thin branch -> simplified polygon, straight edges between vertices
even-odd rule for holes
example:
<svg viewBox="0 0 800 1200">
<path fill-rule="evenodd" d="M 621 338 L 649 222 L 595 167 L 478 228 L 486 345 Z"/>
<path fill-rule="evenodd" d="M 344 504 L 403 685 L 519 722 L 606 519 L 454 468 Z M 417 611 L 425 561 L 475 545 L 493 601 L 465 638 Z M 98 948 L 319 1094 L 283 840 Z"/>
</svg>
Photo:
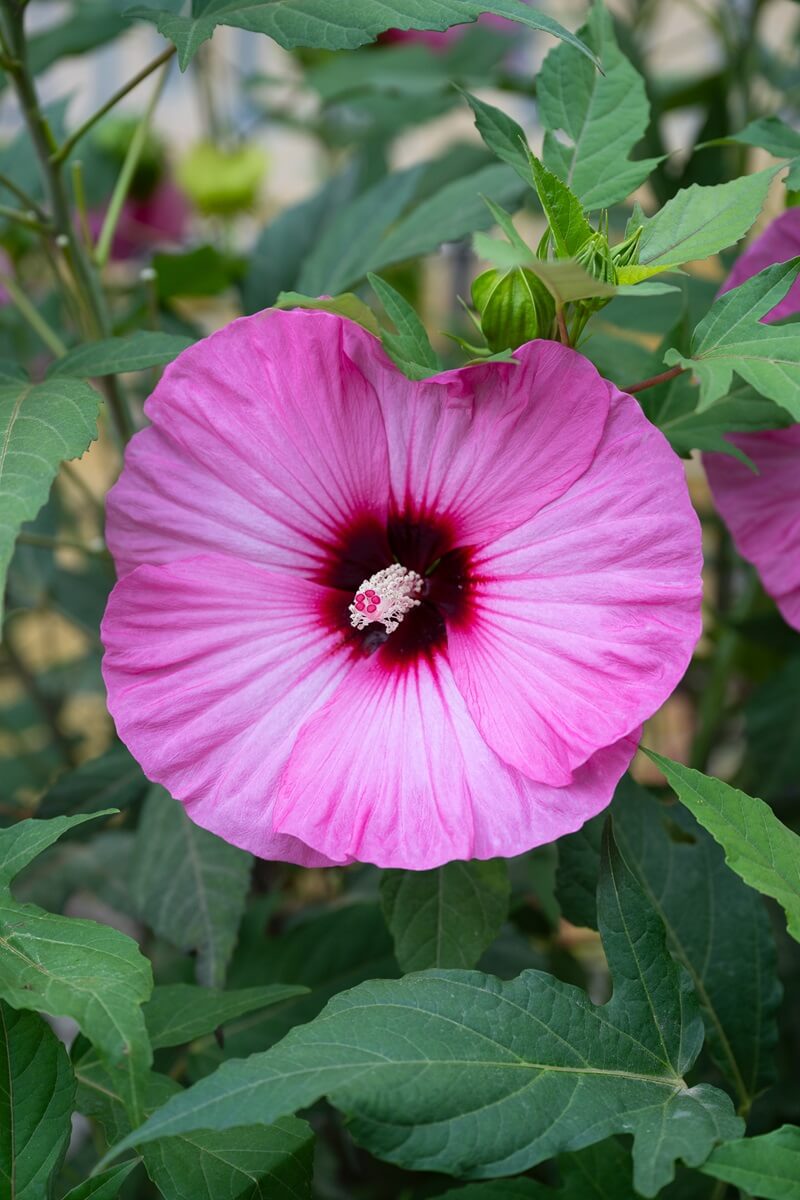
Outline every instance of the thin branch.
<svg viewBox="0 0 800 1200">
<path fill-rule="evenodd" d="M 621 389 L 628 394 L 635 394 L 668 381 L 676 377 L 687 369 L 681 366 L 674 366 L 668 370 L 639 382 Z"/>
<path fill-rule="evenodd" d="M 119 89 L 97 110 L 88 118 L 63 142 L 61 146 L 52 157 L 51 161 L 55 164 L 65 161 L 75 146 L 88 131 L 109 111 L 141 82 L 171 58 L 176 52 L 176 46 L 170 46 L 141 70 Z"/>
<path fill-rule="evenodd" d="M 11 192 L 19 199 L 26 209 L 32 211 L 39 219 L 44 224 L 48 224 L 49 220 L 43 208 L 38 204 L 36 200 L 32 197 L 12 179 L 4 174 L 0 172 L 0 186 L 5 188 Z"/>
<path fill-rule="evenodd" d="M 31 303 L 23 291 L 14 280 L 0 272 L 0 284 L 6 291 L 12 302 L 20 314 L 48 347 L 58 357 L 63 357 L 67 352 L 66 347 L 57 334 Z"/>
<path fill-rule="evenodd" d="M 560 304 L 556 309 L 556 315 L 560 338 L 561 341 L 564 345 L 569 347 L 571 344 L 563 307 Z"/>
<path fill-rule="evenodd" d="M 0 218 L 6 219 L 19 224 L 36 232 L 43 236 L 47 236 L 52 233 L 52 229 L 38 219 L 33 211 L 24 211 L 5 205 L 0 205 Z"/>
</svg>

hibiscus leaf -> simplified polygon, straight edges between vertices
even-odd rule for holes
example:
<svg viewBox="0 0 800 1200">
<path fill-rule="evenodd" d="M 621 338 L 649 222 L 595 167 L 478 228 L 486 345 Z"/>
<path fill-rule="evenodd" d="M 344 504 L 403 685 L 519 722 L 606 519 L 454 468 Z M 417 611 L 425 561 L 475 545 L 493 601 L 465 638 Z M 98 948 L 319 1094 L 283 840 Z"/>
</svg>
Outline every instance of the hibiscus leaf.
<svg viewBox="0 0 800 1200">
<path fill-rule="evenodd" d="M 64 1195 L 63 1200 L 117 1200 L 121 1186 L 129 1174 L 138 1164 L 138 1159 L 132 1159 L 109 1169 L 84 1181 Z"/>
<path fill-rule="evenodd" d="M 208 987 L 224 985 L 227 965 L 235 945 L 249 884 L 253 860 L 251 856 L 194 824 L 185 813 L 182 806 L 159 787 L 153 785 L 145 801 L 137 833 L 132 882 L 134 898 L 142 917 L 156 933 L 184 951 L 197 951 L 197 980 Z"/>
<path fill-rule="evenodd" d="M 568 43 L 557 47 L 549 52 L 537 77 L 537 104 L 545 133 L 543 159 L 546 167 L 568 184 L 586 209 L 593 210 L 610 206 L 622 200 L 643 183 L 661 159 L 629 160 L 629 154 L 644 134 L 649 120 L 649 108 L 643 80 L 616 44 L 612 18 L 600 0 L 595 0 L 587 24 L 578 33 L 597 55 L 603 69 L 602 75 Z"/>
<path fill-rule="evenodd" d="M 91 386 L 74 380 L 50 380 L 37 384 L 22 380 L 0 382 L 0 620 L 2 616 L 2 593 L 16 535 L 22 523 L 33 518 L 45 502 L 61 462 L 81 456 L 96 436 L 100 396 Z"/>
<path fill-rule="evenodd" d="M 262 1124 L 218 1132 L 206 1131 L 163 1139 L 145 1147 L 142 1155 L 145 1169 L 165 1200 L 218 1200 L 222 1197 L 267 1197 L 271 1200 L 310 1200 L 313 1159 L 313 1135 L 307 1123 L 289 1115 L 265 1128 Z M 74 1067 L 78 1085 L 77 1109 L 102 1125 L 108 1139 L 117 1139 L 130 1131 L 130 1123 L 115 1080 L 91 1050 L 79 1055 Z M 149 1113 L 182 1091 L 180 1085 L 168 1076 L 150 1071 L 144 1082 L 144 1109 Z"/>
<path fill-rule="evenodd" d="M 394 940 L 396 958 L 405 973 L 432 968 L 471 968 L 495 938 L 508 914 L 510 886 L 505 860 L 454 862 L 426 872 L 385 870 L 381 883 L 381 896 L 384 913 Z"/>
<path fill-rule="evenodd" d="M 54 1033 L 38 1014 L 15 1011 L 0 1000 L 0 1195 L 9 1200 L 39 1200 L 49 1194 L 49 1183 L 65 1154 L 70 1136 L 75 1084 L 66 1051 Z"/>
<path fill-rule="evenodd" d="M 585 216 L 581 203 L 568 186 L 544 166 L 535 155 L 530 154 L 530 165 L 536 190 L 550 228 L 558 257 L 564 258 L 576 255 L 588 239 L 592 237 L 594 232 Z"/>
<path fill-rule="evenodd" d="M 538 971 L 527 971 L 509 984 L 478 972 L 428 971 L 394 981 L 372 981 L 335 997 L 316 1020 L 295 1029 L 270 1051 L 231 1062 L 168 1103 L 115 1149 L 201 1129 L 225 1129 L 244 1122 L 268 1123 L 325 1095 L 348 1115 L 352 1132 L 371 1152 L 405 1167 L 443 1171 L 473 1178 L 520 1172 L 556 1153 L 624 1131 L 633 1134 L 636 1189 L 650 1197 L 672 1178 L 676 1158 L 697 1166 L 717 1141 L 738 1136 L 743 1127 L 725 1094 L 705 1084 L 690 1089 L 682 1078 L 700 1051 L 703 1027 L 679 970 L 667 952 L 663 926 L 615 846 L 610 829 L 606 835 L 599 891 L 600 923 L 615 990 L 608 1005 L 595 1008 L 583 991 Z"/>
<path fill-rule="evenodd" d="M 497 1180 L 474 1184 L 445 1193 L 441 1200 L 637 1200 L 631 1181 L 631 1157 L 614 1137 L 588 1148 L 558 1157 L 560 1187 L 552 1188 L 526 1178 Z"/>
<path fill-rule="evenodd" d="M 113 337 L 80 345 L 53 363 L 48 372 L 48 378 L 66 377 L 88 378 L 111 374 L 138 371 L 168 363 L 193 343 L 194 339 L 178 335 L 141 330 L 125 337 Z"/>
<path fill-rule="evenodd" d="M 774 1077 L 774 1051 L 778 1036 L 777 1016 L 781 995 L 771 923 L 762 900 L 727 867 L 720 849 L 689 813 L 677 806 L 668 808 L 627 777 L 618 787 L 612 806 L 615 836 L 625 859 L 663 920 L 669 951 L 691 978 L 704 1017 L 708 1050 L 736 1090 L 739 1103 L 746 1106 Z M 597 927 L 594 893 L 600 862 L 601 817 L 588 822 L 579 832 L 560 840 L 557 891 L 566 918 L 576 924 Z"/>
<path fill-rule="evenodd" d="M 153 1048 L 177 1046 L 210 1032 L 242 1015 L 277 1004 L 300 995 L 308 994 L 309 989 L 303 986 L 278 984 L 227 991 L 179 983 L 155 987 L 151 998 L 144 1007 L 144 1015 Z"/>
<path fill-rule="evenodd" d="M 650 218 L 629 223 L 629 232 L 640 223 L 642 227 L 638 263 L 620 268 L 618 272 L 619 283 L 635 283 L 651 275 L 679 267 L 690 260 L 704 259 L 737 242 L 748 232 L 760 212 L 777 168 L 773 167 L 726 183 L 710 186 L 693 185 L 681 190 Z"/>
<path fill-rule="evenodd" d="M 376 336 L 381 336 L 378 323 L 372 310 L 354 293 L 345 293 L 331 297 L 309 297 L 296 292 L 285 292 L 281 291 L 273 307 L 282 310 L 299 308 L 309 310 L 323 311 L 335 314 L 358 323 Z"/>
<path fill-rule="evenodd" d="M 149 785 L 138 764 L 122 744 L 117 744 L 100 756 L 62 774 L 44 795 L 37 808 L 37 816 L 41 818 L 53 818 L 57 816 L 79 814 L 85 819 L 111 807 L 115 810 L 128 808 L 142 798 Z"/>
<path fill-rule="evenodd" d="M 487 147 L 503 161 L 512 167 L 527 185 L 532 185 L 532 179 L 527 140 L 523 130 L 515 120 L 499 109 L 465 91 L 461 92 L 472 109 L 475 116 L 475 125 Z"/>
<path fill-rule="evenodd" d="M 781 823 L 767 804 L 720 781 L 647 750 L 648 755 L 662 771 L 678 797 L 723 848 L 728 865 L 752 888 L 777 900 L 785 910 L 789 934 L 800 942 L 800 837 Z"/>
<path fill-rule="evenodd" d="M 388 283 L 373 273 L 368 273 L 368 280 L 396 329 L 395 334 L 383 329 L 381 333 L 383 345 L 390 357 L 410 379 L 423 379 L 442 370 L 442 363 L 431 345 L 425 328 L 411 305 Z"/>
<path fill-rule="evenodd" d="M 193 16 L 176 16 L 172 12 L 144 6 L 131 8 L 126 15 L 154 22 L 161 33 L 177 46 L 181 70 L 185 68 L 204 41 L 211 37 L 217 25 L 233 26 L 270 36 L 287 50 L 298 46 L 330 50 L 353 49 L 374 39 L 388 28 L 443 30 L 453 25 L 475 20 L 483 12 L 506 17 L 530 28 L 548 33 L 566 42 L 591 64 L 595 59 L 582 41 L 549 16 L 529 7 L 524 0 L 385 0 L 377 6 L 373 0 L 206 0 L 195 4 Z"/>
<path fill-rule="evenodd" d="M 787 292 L 798 273 L 800 261 L 800 257 L 770 267 L 718 298 L 693 333 L 689 355 L 683 356 L 675 348 L 668 351 L 663 360 L 669 365 L 678 364 L 690 370 L 699 378 L 701 389 L 700 410 L 709 408 L 728 393 L 735 372 L 759 393 L 786 409 L 795 420 L 800 420 L 800 340 L 793 325 L 778 326 L 764 325 L 761 320 Z"/>
<path fill-rule="evenodd" d="M 800 1200 L 800 1129 L 796 1126 L 785 1125 L 764 1135 L 729 1142 L 717 1148 L 700 1169 L 705 1174 L 732 1184 L 751 1196 L 763 1200 Z"/>
</svg>

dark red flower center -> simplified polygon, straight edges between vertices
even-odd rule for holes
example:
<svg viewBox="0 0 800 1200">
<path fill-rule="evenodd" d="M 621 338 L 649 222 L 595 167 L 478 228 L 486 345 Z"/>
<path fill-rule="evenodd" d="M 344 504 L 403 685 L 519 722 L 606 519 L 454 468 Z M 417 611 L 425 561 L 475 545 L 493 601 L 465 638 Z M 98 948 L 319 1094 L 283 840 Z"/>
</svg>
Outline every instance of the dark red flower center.
<svg viewBox="0 0 800 1200">
<path fill-rule="evenodd" d="M 373 517 L 356 518 L 343 527 L 334 543 L 326 548 L 326 561 L 318 573 L 317 581 L 339 593 L 327 606 L 326 617 L 342 634 L 356 652 L 368 655 L 380 651 L 382 661 L 397 666 L 410 664 L 421 655 L 430 655 L 445 648 L 447 640 L 447 626 L 467 619 L 470 607 L 472 550 L 457 544 L 455 525 L 446 518 L 412 514 L 394 514 L 385 525 Z M 351 625 L 350 606 L 365 581 L 395 563 L 423 578 L 417 604 L 404 615 L 397 628 L 389 634 L 379 622 L 358 630 Z"/>
</svg>

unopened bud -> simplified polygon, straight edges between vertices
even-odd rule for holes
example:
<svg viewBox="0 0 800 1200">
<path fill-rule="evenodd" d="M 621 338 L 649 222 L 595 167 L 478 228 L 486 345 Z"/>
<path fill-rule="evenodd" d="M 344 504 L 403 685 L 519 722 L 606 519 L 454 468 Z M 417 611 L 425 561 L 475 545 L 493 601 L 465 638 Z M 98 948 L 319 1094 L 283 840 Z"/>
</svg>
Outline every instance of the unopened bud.
<svg viewBox="0 0 800 1200">
<path fill-rule="evenodd" d="M 473 283 L 472 292 L 473 303 L 480 316 L 481 328 L 488 345 L 493 352 L 516 348 L 535 338 L 549 336 L 555 313 L 555 303 L 550 293 L 540 279 L 528 268 L 518 268 L 505 272 L 493 268 L 480 275 Z"/>
</svg>

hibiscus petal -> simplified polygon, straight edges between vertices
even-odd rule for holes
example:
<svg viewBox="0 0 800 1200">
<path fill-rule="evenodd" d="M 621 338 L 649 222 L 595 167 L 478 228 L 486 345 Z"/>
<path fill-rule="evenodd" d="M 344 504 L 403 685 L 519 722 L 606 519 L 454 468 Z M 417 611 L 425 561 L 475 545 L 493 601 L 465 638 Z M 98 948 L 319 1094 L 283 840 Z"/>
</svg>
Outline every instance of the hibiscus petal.
<svg viewBox="0 0 800 1200">
<path fill-rule="evenodd" d="M 448 629 L 448 653 L 454 676 L 475 722 L 498 755 L 531 778 L 562 787 L 594 753 L 632 732 L 665 701 L 684 673 L 700 631 L 701 567 L 700 526 L 692 509 L 681 464 L 660 433 L 647 422 L 635 400 L 612 389 L 613 401 L 605 432 L 592 465 L 571 488 L 529 522 L 486 547 L 476 559 L 474 593 L 468 620 Z"/>
<path fill-rule="evenodd" d="M 771 265 L 786 261 L 800 254 L 800 208 L 789 208 L 769 224 L 762 234 L 753 241 L 735 263 L 720 292 L 722 294 L 738 286 Z M 761 320 L 776 321 L 800 313 L 800 277 L 794 281 L 786 296 Z"/>
<path fill-rule="evenodd" d="M 534 341 L 517 350 L 514 362 L 473 366 L 444 373 L 423 382 L 410 382 L 393 367 L 377 343 L 362 336 L 352 324 L 344 335 L 348 353 L 374 385 L 383 411 L 388 438 L 394 503 L 399 512 L 430 513 L 452 520 L 458 545 L 476 544 L 517 526 L 560 495 L 589 467 L 603 431 L 609 404 L 608 386 L 585 357 L 553 341 Z"/>
<path fill-rule="evenodd" d="M 635 751 L 636 738 L 628 738 L 602 751 L 576 773 L 570 788 L 558 789 L 535 783 L 500 760 L 487 745 L 470 717 L 445 658 L 419 659 L 403 671 L 385 670 L 377 655 L 358 664 L 337 689 L 335 695 L 303 726 L 284 770 L 274 809 L 275 829 L 300 839 L 334 860 L 358 859 L 384 867 L 426 870 L 455 859 L 510 857 L 575 830 L 609 803 L 616 785 Z"/>
<path fill-rule="evenodd" d="M 201 556 L 159 566 L 141 566 L 118 583 L 111 596 L 101 630 L 106 652 L 103 663 L 109 706 L 119 733 L 147 774 L 184 804 L 195 823 L 260 856 L 310 866 L 331 864 L 294 837 L 274 834 L 271 812 L 275 781 L 288 756 L 296 732 L 305 717 L 326 700 L 350 669 L 351 655 L 321 615 L 329 590 L 296 578 L 278 576 L 256 566 L 227 557 Z"/>
<path fill-rule="evenodd" d="M 800 424 L 785 429 L 765 431 L 750 435 L 738 435 L 730 439 L 752 460 L 760 472 L 756 475 L 749 467 L 730 456 L 719 454 L 705 454 L 703 459 L 716 505 L 730 531 L 741 554 L 757 568 L 766 589 L 775 599 L 786 621 L 795 628 L 800 629 Z"/>
<path fill-rule="evenodd" d="M 388 456 L 382 415 L 374 391 L 344 351 L 344 332 L 352 324 L 323 312 L 272 312 L 238 320 L 185 351 L 167 370 L 145 408 L 153 426 L 136 435 L 127 450 L 125 469 L 108 499 L 108 540 L 121 574 L 144 562 L 163 562 L 208 551 L 234 555 L 309 577 L 325 562 L 327 550 L 342 526 L 357 517 L 386 519 Z M 360 328 L 359 337 L 378 342 Z"/>
</svg>

